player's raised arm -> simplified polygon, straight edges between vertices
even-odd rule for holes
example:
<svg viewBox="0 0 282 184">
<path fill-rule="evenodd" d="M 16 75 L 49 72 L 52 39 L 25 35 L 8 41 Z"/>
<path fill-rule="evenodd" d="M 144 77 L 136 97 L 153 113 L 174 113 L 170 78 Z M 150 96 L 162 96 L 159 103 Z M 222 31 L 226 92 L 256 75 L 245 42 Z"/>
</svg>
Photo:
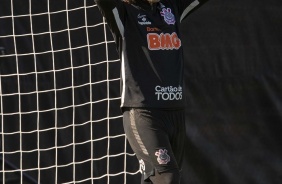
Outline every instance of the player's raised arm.
<svg viewBox="0 0 282 184">
<path fill-rule="evenodd" d="M 104 17 L 109 18 L 111 17 L 113 13 L 112 11 L 116 6 L 117 8 L 117 2 L 119 1 L 115 0 L 94 0 L 97 5 L 99 8 Z"/>
<path fill-rule="evenodd" d="M 118 49 L 120 53 L 120 48 L 119 46 L 121 42 L 121 38 L 123 37 L 124 28 L 123 27 L 125 10 L 124 9 L 124 1 L 120 0 L 94 0 L 103 16 L 104 16 L 110 29 L 112 33 L 118 48 Z"/>
</svg>

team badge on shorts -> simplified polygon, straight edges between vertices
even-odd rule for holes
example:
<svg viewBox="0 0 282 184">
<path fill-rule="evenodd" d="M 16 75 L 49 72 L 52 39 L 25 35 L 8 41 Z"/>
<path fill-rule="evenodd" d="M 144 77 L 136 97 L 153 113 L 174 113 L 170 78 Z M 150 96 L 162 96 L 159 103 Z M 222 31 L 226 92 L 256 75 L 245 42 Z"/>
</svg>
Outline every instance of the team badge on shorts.
<svg viewBox="0 0 282 184">
<path fill-rule="evenodd" d="M 159 164 L 168 164 L 166 163 L 170 162 L 170 157 L 167 152 L 169 152 L 165 149 L 158 149 L 160 150 L 156 151 L 155 155 L 157 156 L 157 160 Z"/>
<path fill-rule="evenodd" d="M 170 25 L 174 25 L 175 23 L 175 17 L 171 11 L 171 9 L 169 8 L 163 8 L 161 12 L 160 11 L 161 16 L 163 16 L 166 23 Z"/>
</svg>

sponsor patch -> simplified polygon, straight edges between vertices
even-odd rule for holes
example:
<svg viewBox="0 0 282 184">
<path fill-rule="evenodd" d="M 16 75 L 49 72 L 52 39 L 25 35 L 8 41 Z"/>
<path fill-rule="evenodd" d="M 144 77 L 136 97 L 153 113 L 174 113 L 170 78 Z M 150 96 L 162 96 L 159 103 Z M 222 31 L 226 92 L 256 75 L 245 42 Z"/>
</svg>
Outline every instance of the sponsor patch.
<svg viewBox="0 0 282 184">
<path fill-rule="evenodd" d="M 159 34 L 155 33 L 148 33 L 147 36 L 148 48 L 151 50 L 174 50 L 172 49 L 178 50 L 181 46 L 181 41 L 178 36 L 174 31 L 172 34 L 166 33 L 165 34 L 163 33 Z"/>
<path fill-rule="evenodd" d="M 156 86 L 155 89 L 155 95 L 157 96 L 157 100 L 162 100 L 166 101 L 173 100 L 182 100 L 182 88 L 181 86 L 177 87 L 170 86 L 164 87 L 160 86 Z"/>
<path fill-rule="evenodd" d="M 161 31 L 159 28 L 155 27 L 148 27 L 146 28 L 147 32 L 156 32 Z"/>
<path fill-rule="evenodd" d="M 170 156 L 168 155 L 168 151 L 165 149 L 159 149 L 159 150 L 155 152 L 156 157 L 157 155 L 157 160 L 159 164 L 163 165 L 164 164 L 168 164 L 166 163 L 170 162 Z"/>
</svg>

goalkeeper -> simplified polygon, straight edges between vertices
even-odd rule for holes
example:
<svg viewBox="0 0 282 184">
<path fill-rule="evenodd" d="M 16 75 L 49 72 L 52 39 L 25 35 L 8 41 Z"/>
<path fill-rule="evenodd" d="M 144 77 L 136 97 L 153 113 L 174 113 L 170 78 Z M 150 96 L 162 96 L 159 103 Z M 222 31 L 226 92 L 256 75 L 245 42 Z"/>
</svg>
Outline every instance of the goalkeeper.
<svg viewBox="0 0 282 184">
<path fill-rule="evenodd" d="M 183 51 L 179 28 L 180 22 L 192 8 L 200 4 L 198 0 L 99 0 L 95 0 L 101 12 L 106 19 L 109 27 L 113 34 L 121 60 L 121 106 L 123 113 L 123 123 L 125 132 L 128 140 L 140 163 L 140 171 L 142 175 L 141 183 L 166 184 L 176 184 L 180 183 L 180 176 L 184 151 L 185 129 L 185 114 L 184 110 L 185 106 L 183 74 Z"/>
</svg>

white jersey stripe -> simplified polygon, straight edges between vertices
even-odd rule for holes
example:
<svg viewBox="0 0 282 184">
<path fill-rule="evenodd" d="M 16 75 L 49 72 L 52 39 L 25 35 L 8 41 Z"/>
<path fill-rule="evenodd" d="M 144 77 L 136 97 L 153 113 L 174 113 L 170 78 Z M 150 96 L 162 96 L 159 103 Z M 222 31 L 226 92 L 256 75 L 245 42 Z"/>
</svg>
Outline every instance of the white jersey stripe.
<svg viewBox="0 0 282 184">
<path fill-rule="evenodd" d="M 122 87 L 121 102 L 121 106 L 123 106 L 125 97 L 125 67 L 124 56 L 124 52 L 122 49 L 121 58 L 121 69 L 122 83 Z M 117 25 L 121 35 L 124 40 L 124 26 L 120 18 L 119 13 L 117 9 L 118 8 L 114 8 L 112 11 Z"/>
<path fill-rule="evenodd" d="M 121 67 L 122 83 L 122 87 L 121 102 L 121 108 L 124 104 L 125 96 L 125 84 L 126 86 L 125 81 L 125 66 L 124 55 L 124 51 L 122 51 L 121 58 Z"/>
<path fill-rule="evenodd" d="M 115 18 L 116 23 L 120 32 L 121 36 L 124 37 L 124 26 L 120 18 L 119 13 L 117 9 L 118 8 L 115 8 L 112 10 Z"/>
</svg>

